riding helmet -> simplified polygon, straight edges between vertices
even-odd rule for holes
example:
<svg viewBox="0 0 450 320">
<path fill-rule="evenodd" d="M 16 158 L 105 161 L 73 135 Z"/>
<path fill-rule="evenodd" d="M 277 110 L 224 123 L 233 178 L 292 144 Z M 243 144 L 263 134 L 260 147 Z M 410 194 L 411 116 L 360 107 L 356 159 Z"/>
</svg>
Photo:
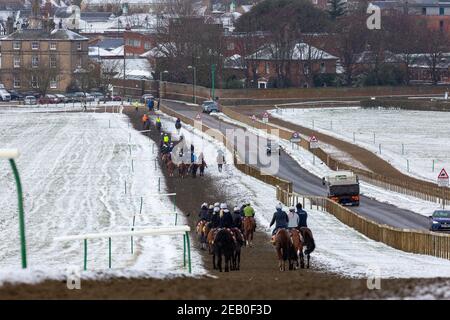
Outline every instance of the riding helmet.
<svg viewBox="0 0 450 320">
<path fill-rule="evenodd" d="M 208 204 L 207 203 L 203 203 L 201 206 L 201 208 L 208 208 Z"/>
<path fill-rule="evenodd" d="M 276 209 L 282 209 L 282 205 L 283 204 L 279 203 L 276 205 Z"/>
<path fill-rule="evenodd" d="M 292 205 L 290 208 L 289 206 L 289 211 L 294 212 L 295 210 L 295 209 Z"/>
</svg>

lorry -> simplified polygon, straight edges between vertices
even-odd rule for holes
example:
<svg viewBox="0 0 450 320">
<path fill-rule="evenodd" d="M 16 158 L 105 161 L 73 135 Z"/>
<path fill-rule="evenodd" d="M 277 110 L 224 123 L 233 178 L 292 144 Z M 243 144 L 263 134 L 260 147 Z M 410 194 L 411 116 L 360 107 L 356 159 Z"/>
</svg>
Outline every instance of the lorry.
<svg viewBox="0 0 450 320">
<path fill-rule="evenodd" d="M 326 185 L 328 194 L 328 198 L 334 201 L 343 205 L 347 205 L 358 206 L 360 201 L 360 191 L 359 180 L 357 175 L 350 171 L 336 171 L 328 176 L 323 178 L 323 185 Z"/>
</svg>

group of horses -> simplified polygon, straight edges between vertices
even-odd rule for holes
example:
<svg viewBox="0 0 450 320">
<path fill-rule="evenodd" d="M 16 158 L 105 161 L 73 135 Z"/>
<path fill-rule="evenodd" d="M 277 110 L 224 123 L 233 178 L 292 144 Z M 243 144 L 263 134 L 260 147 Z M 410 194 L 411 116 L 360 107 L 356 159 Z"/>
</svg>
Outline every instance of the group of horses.
<svg viewBox="0 0 450 320">
<path fill-rule="evenodd" d="M 174 177 L 176 169 L 178 169 L 178 176 L 181 178 L 185 178 L 188 174 L 194 172 L 195 170 L 195 176 L 197 171 L 198 170 L 200 169 L 200 176 L 203 176 L 202 171 L 203 173 L 202 167 L 205 164 L 191 163 L 186 163 L 183 161 L 177 165 L 172 160 L 171 154 L 169 153 L 164 153 L 161 155 L 161 159 L 163 164 L 166 168 L 169 176 Z"/>
<path fill-rule="evenodd" d="M 197 225 L 196 230 L 199 237 L 202 249 L 208 249 L 208 252 L 213 256 L 213 269 L 222 272 L 222 262 L 224 259 L 224 271 L 227 272 L 240 270 L 241 251 L 242 247 L 248 246 L 252 246 L 253 236 L 255 230 L 256 224 L 253 217 L 244 217 L 240 228 L 236 227 L 228 228 L 211 228 L 211 222 L 200 220 Z"/>
<path fill-rule="evenodd" d="M 315 250 L 315 242 L 311 230 L 306 227 L 301 227 L 298 229 L 293 228 L 289 229 L 281 228 L 275 233 L 274 245 L 276 249 L 280 271 L 286 271 L 286 263 L 288 262 L 289 266 L 289 270 L 292 270 L 300 268 L 305 268 L 305 256 L 307 257 L 306 268 L 310 268 L 310 254 Z"/>
</svg>

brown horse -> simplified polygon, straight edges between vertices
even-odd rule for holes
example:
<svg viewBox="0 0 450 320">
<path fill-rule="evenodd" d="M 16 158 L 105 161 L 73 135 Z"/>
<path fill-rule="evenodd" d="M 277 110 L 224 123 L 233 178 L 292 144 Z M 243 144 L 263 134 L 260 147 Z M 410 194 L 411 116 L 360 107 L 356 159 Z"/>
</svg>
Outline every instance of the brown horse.
<svg viewBox="0 0 450 320">
<path fill-rule="evenodd" d="M 204 232 L 207 236 L 207 237 L 208 252 L 211 254 L 213 250 L 214 238 L 219 229 L 217 228 L 210 228 L 210 224 L 208 224 L 205 226 L 205 230 Z"/>
<path fill-rule="evenodd" d="M 169 160 L 170 162 L 171 158 L 171 155 L 168 153 L 164 153 L 166 154 L 162 154 L 161 159 L 164 164 L 167 164 Z"/>
<path fill-rule="evenodd" d="M 315 244 L 315 240 L 314 240 L 312 232 L 309 228 L 305 227 L 301 227 L 300 229 L 300 233 L 302 234 L 304 241 L 304 246 L 306 246 L 306 250 L 304 252 L 307 258 L 307 262 L 306 267 L 310 269 L 310 255 L 314 250 L 316 245 Z"/>
<path fill-rule="evenodd" d="M 205 232 L 205 226 L 207 225 L 207 221 L 203 220 L 201 220 L 197 223 L 196 230 L 197 234 L 199 237 L 199 238 L 201 245 L 201 249 L 204 250 L 206 249 L 207 243 L 207 238 Z"/>
<path fill-rule="evenodd" d="M 236 240 L 236 244 L 232 259 L 232 270 L 240 270 L 240 269 L 241 247 L 245 245 L 245 239 L 243 234 L 239 228 L 233 227 L 235 228 L 230 228 L 233 233 Z"/>
<path fill-rule="evenodd" d="M 298 269 L 299 267 L 304 268 L 305 266 L 303 250 L 303 246 L 304 242 L 303 237 L 298 229 L 290 229 L 290 234 L 293 247 L 293 251 L 292 256 L 290 260 L 290 267 L 289 265 L 290 270 L 295 269 L 293 268 Z M 295 267 L 294 265 L 295 262 Z"/>
<path fill-rule="evenodd" d="M 185 162 L 181 162 L 178 167 L 178 173 L 181 178 L 185 178 L 187 174 L 189 165 L 184 163 Z"/>
<path fill-rule="evenodd" d="M 282 228 L 277 231 L 277 232 L 275 236 L 275 240 L 274 244 L 276 248 L 277 255 L 279 263 L 279 267 L 280 271 L 285 271 L 286 269 L 286 261 L 289 259 L 292 252 L 292 242 L 291 242 L 289 234 L 287 230 L 283 228 Z"/>
<path fill-rule="evenodd" d="M 168 160 L 167 164 L 166 164 L 169 176 L 172 177 L 174 176 L 174 173 L 176 166 L 171 160 Z"/>
<path fill-rule="evenodd" d="M 255 224 L 255 219 L 252 217 L 246 217 L 243 219 L 243 223 L 244 235 L 246 240 L 246 244 L 249 246 L 252 246 L 253 237 L 256 223 Z"/>
</svg>

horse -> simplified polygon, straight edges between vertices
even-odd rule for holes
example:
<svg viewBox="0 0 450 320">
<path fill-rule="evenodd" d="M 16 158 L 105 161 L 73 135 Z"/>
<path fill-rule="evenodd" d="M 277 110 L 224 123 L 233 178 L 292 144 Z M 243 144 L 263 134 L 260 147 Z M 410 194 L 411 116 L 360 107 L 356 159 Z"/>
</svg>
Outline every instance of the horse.
<svg viewBox="0 0 450 320">
<path fill-rule="evenodd" d="M 293 247 L 292 253 L 291 256 L 289 268 L 290 270 L 295 269 L 293 268 L 297 269 L 300 267 L 303 269 L 305 266 L 303 250 L 303 246 L 304 242 L 303 237 L 298 229 L 290 229 L 290 236 Z M 295 261 L 295 265 L 294 267 L 294 263 Z"/>
<path fill-rule="evenodd" d="M 186 177 L 189 165 L 184 163 L 185 162 L 181 162 L 178 166 L 178 173 L 181 178 L 185 178 Z"/>
<path fill-rule="evenodd" d="M 307 258 L 307 262 L 306 267 L 310 269 L 310 255 L 314 250 L 316 246 L 315 243 L 312 232 L 309 228 L 305 227 L 301 227 L 300 229 L 300 233 L 302 234 L 306 248 L 305 252 L 303 253 L 305 254 Z"/>
<path fill-rule="evenodd" d="M 204 230 L 204 234 L 206 235 L 206 239 L 208 248 L 208 251 L 211 255 L 213 252 L 213 248 L 214 240 L 216 235 L 219 230 L 218 228 L 211 228 L 211 223 L 209 223 L 205 225 Z"/>
<path fill-rule="evenodd" d="M 164 164 L 167 164 L 171 159 L 170 153 L 164 153 L 163 155 L 162 153 L 161 159 Z"/>
<path fill-rule="evenodd" d="M 239 228 L 233 227 L 235 228 L 230 228 L 233 233 L 236 240 L 236 244 L 234 254 L 233 252 L 232 262 L 233 270 L 240 270 L 241 246 L 245 246 L 245 240 L 244 236 Z"/>
<path fill-rule="evenodd" d="M 215 237 L 213 245 L 213 268 L 219 270 L 219 272 L 222 272 L 222 255 L 225 259 L 225 272 L 230 272 L 230 267 L 232 260 L 233 254 L 235 250 L 236 244 L 235 239 L 234 241 L 232 232 L 228 229 L 223 228 L 218 231 Z M 217 267 L 215 261 L 217 255 Z"/>
<path fill-rule="evenodd" d="M 199 237 L 201 245 L 201 249 L 204 250 L 206 249 L 207 242 L 206 241 L 205 226 L 206 226 L 208 222 L 204 220 L 200 220 L 197 224 L 196 229 L 197 234 Z"/>
<path fill-rule="evenodd" d="M 281 271 L 285 271 L 286 269 L 286 261 L 290 258 L 292 247 L 292 245 L 289 234 L 287 230 L 283 228 L 282 228 L 277 231 L 277 232 L 275 236 L 275 245 L 278 259 L 279 263 L 279 270 Z"/>
<path fill-rule="evenodd" d="M 253 217 L 245 217 L 243 220 L 243 225 L 244 233 L 247 245 L 252 246 L 253 236 L 255 228 L 255 221 Z"/>
<path fill-rule="evenodd" d="M 168 160 L 167 164 L 166 164 L 168 171 L 169 176 L 172 177 L 174 176 L 174 173 L 176 166 L 172 161 L 173 160 Z"/>
</svg>

